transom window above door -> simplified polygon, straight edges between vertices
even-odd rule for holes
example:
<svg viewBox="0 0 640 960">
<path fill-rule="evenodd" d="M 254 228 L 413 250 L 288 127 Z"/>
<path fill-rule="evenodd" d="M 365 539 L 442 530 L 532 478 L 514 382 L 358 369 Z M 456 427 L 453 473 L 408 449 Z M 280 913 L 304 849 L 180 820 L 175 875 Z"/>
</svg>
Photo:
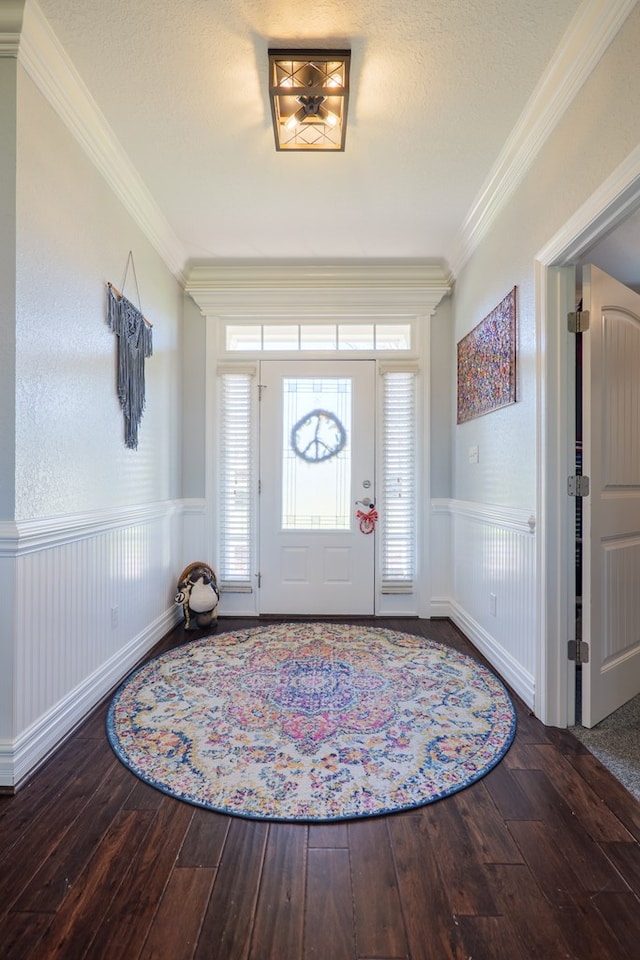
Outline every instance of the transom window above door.
<svg viewBox="0 0 640 960">
<path fill-rule="evenodd" d="M 285 322 L 273 323 L 251 323 L 225 322 L 224 346 L 227 352 L 319 352 L 330 351 L 407 352 L 414 347 L 413 323 L 408 319 L 401 320 L 381 320 L 362 322 L 349 321 L 328 323 L 323 321 L 298 323 Z"/>
</svg>

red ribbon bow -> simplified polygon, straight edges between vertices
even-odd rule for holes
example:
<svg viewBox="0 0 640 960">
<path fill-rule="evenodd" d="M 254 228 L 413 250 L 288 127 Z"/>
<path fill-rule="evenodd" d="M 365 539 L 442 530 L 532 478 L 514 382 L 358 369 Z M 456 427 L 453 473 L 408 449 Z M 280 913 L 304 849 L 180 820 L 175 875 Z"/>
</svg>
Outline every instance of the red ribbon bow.
<svg viewBox="0 0 640 960">
<path fill-rule="evenodd" d="M 357 510 L 356 517 L 360 522 L 359 527 L 361 532 L 365 534 L 371 534 L 375 529 L 376 522 L 378 519 L 378 513 L 374 506 L 366 513 L 360 510 Z"/>
</svg>

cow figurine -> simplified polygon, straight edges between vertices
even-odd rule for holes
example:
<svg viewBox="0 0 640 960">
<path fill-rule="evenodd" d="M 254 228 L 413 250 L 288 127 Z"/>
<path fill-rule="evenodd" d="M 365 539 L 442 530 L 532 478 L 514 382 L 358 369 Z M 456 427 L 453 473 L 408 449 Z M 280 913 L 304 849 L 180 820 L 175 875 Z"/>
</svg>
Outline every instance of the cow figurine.
<svg viewBox="0 0 640 960">
<path fill-rule="evenodd" d="M 217 624 L 219 599 L 220 594 L 215 573 L 211 567 L 202 562 L 196 562 L 189 565 L 182 573 L 178 582 L 178 592 L 175 598 L 175 602 L 182 605 L 186 630 L 206 629 Z"/>
</svg>

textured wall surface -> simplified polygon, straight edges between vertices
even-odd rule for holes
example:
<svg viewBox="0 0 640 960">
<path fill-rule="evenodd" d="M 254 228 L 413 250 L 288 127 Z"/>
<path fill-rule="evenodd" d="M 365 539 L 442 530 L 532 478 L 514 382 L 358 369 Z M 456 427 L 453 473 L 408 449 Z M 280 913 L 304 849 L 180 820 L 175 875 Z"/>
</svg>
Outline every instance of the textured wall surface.
<svg viewBox="0 0 640 960">
<path fill-rule="evenodd" d="M 0 59 L 0 289 L 2 293 L 0 304 L 0 448 L 0 519 L 12 517 L 14 512 L 15 436 L 15 240 L 16 220 L 15 216 L 16 144 L 16 61 L 11 59 Z"/>
<path fill-rule="evenodd" d="M 181 426 L 182 436 L 182 495 L 186 498 L 197 498 L 204 497 L 205 491 L 206 411 L 206 360 L 207 356 L 206 343 L 206 321 L 191 297 L 185 294 L 184 303 L 184 322 L 182 334 L 183 394 L 183 414 Z M 210 371 L 210 376 L 215 377 L 215 371 Z"/>
<path fill-rule="evenodd" d="M 429 438 L 430 454 L 431 494 L 432 498 L 448 497 L 451 493 L 452 443 L 453 436 L 451 422 L 455 383 L 451 376 L 453 340 L 453 315 L 451 298 L 445 298 L 440 304 L 431 319 L 431 331 L 429 384 L 430 394 L 430 434 Z"/>
<path fill-rule="evenodd" d="M 180 493 L 180 392 L 179 326 L 183 296 L 176 282 L 64 126 L 23 72 L 19 84 L 17 208 L 17 300 L 16 519 L 25 519 L 169 499 Z M 146 408 L 140 429 L 138 451 L 127 450 L 123 442 L 123 419 L 116 392 L 116 338 L 105 323 L 105 282 L 110 281 L 120 288 L 129 251 L 133 252 L 143 313 L 153 322 L 153 356 L 146 360 Z M 130 268 L 125 293 L 137 304 L 136 285 Z"/>
</svg>

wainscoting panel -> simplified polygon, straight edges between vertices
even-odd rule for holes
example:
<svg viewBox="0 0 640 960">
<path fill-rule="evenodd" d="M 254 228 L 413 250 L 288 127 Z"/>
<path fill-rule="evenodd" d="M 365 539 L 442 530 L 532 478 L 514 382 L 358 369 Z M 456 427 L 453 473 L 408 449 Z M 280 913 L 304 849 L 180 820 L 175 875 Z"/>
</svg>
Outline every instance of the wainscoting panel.
<svg viewBox="0 0 640 960">
<path fill-rule="evenodd" d="M 182 500 L 180 508 L 182 548 L 180 568 L 176 573 L 176 582 L 179 575 L 189 564 L 198 561 L 202 561 L 215 569 L 215 559 L 213 555 L 213 549 L 208 532 L 208 522 L 205 499 Z"/>
<path fill-rule="evenodd" d="M 610 667 L 615 663 L 620 663 L 632 650 L 636 650 L 640 641 L 638 634 L 638 626 L 640 622 L 640 592 L 638 588 L 640 581 L 640 541 L 636 536 L 617 540 L 613 539 L 603 544 L 603 567 L 604 627 L 602 639 L 602 666 Z"/>
<path fill-rule="evenodd" d="M 104 513 L 48 519 L 15 524 L 12 537 L 7 534 L 7 524 L 0 533 L 0 559 L 14 571 L 13 624 L 6 663 L 13 663 L 13 739 L 0 730 L 0 786 L 16 786 L 136 664 L 181 617 L 181 610 L 174 602 L 177 579 L 184 566 L 184 556 L 193 556 L 193 531 L 185 531 L 185 514 L 201 513 L 201 507 L 170 501 Z"/>
<path fill-rule="evenodd" d="M 535 519 L 519 511 L 468 502 L 439 500 L 432 503 L 432 566 L 434 573 L 431 614 L 449 616 L 487 658 L 507 683 L 511 685 L 530 707 L 534 706 L 536 650 L 536 612 Z M 451 561 L 447 569 L 438 558 L 446 554 L 448 533 Z"/>
</svg>

